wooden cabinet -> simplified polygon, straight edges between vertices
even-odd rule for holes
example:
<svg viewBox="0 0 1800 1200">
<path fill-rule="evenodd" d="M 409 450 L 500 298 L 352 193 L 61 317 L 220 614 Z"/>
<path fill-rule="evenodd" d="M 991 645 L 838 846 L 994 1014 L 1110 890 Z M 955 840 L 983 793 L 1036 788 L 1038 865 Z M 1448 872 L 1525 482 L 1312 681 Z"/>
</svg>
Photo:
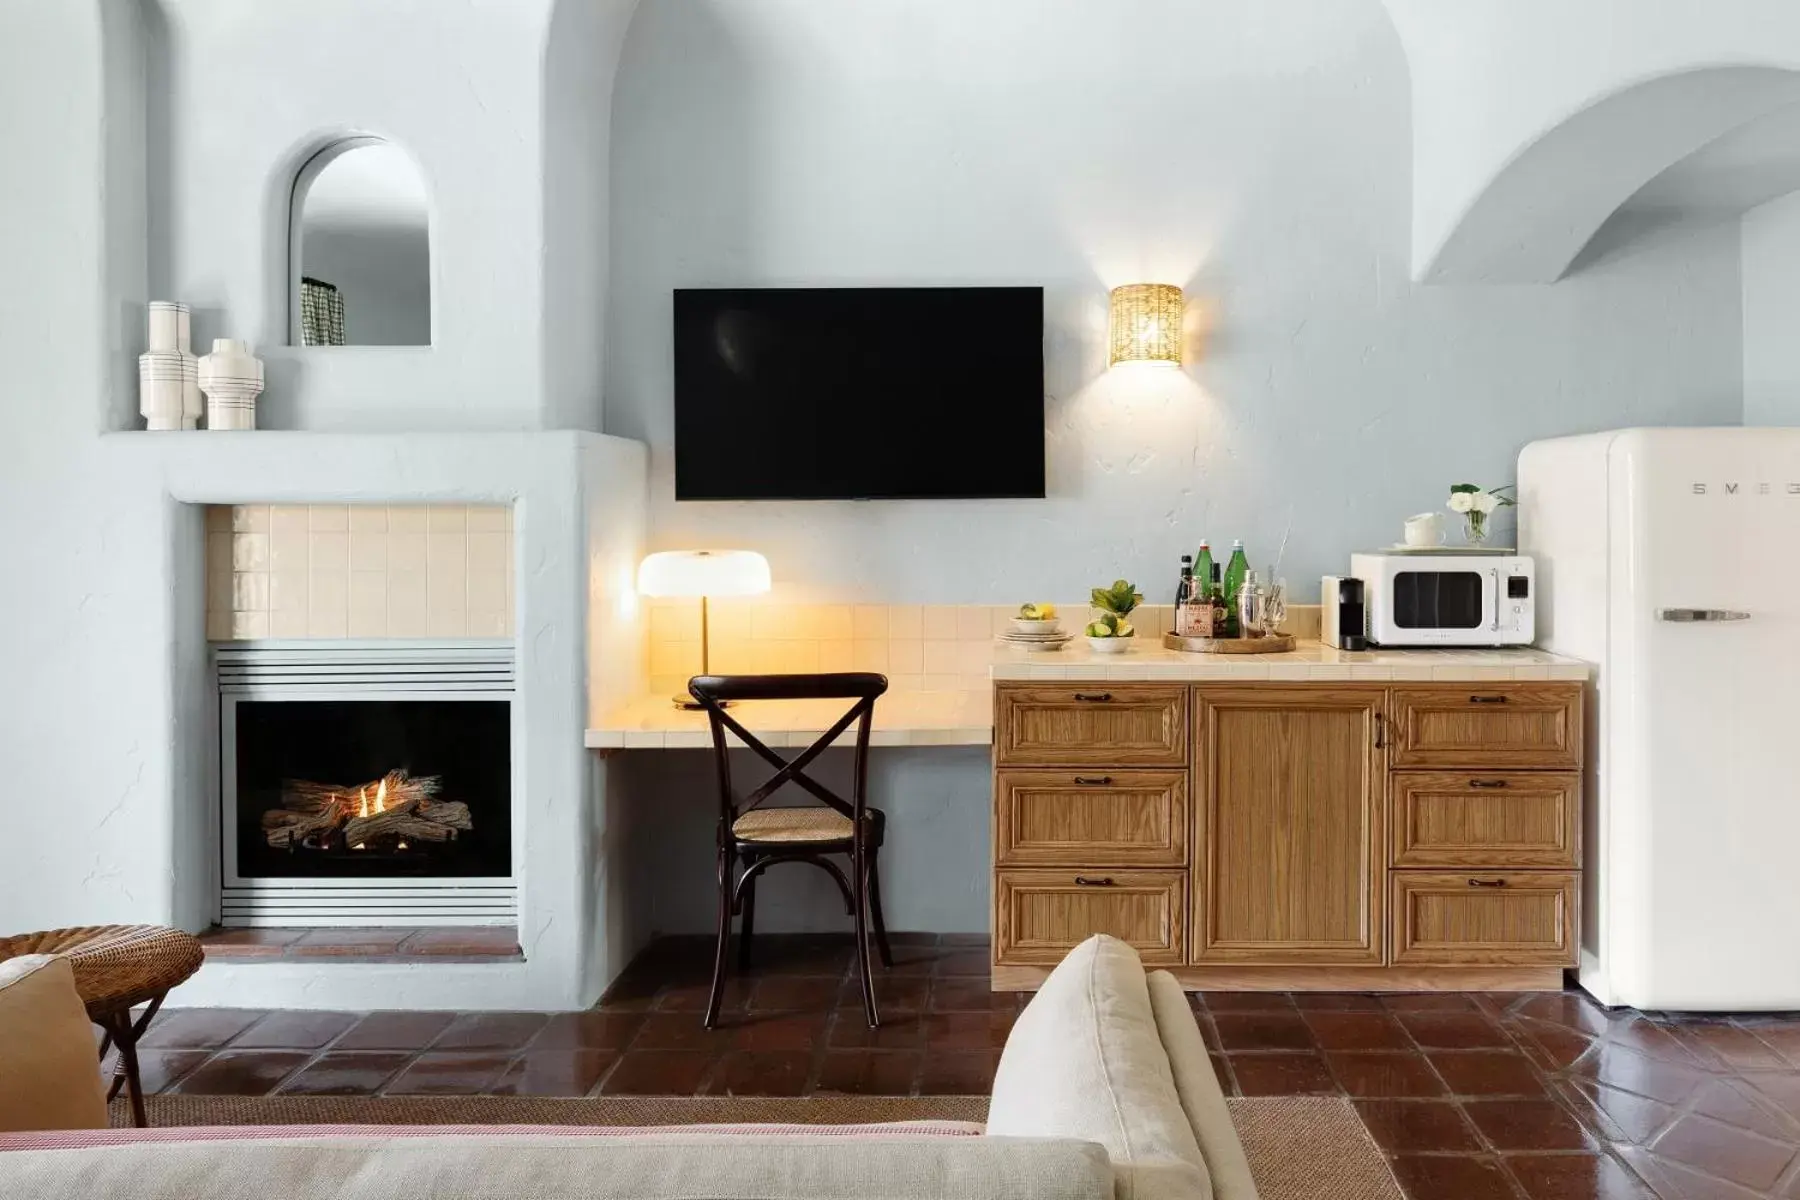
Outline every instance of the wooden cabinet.
<svg viewBox="0 0 1800 1200">
<path fill-rule="evenodd" d="M 1578 953 L 1581 818 L 1582 684 L 1508 681 L 1499 683 L 997 684 L 993 824 L 993 983 L 1000 988 L 1032 987 L 1075 945 L 1095 932 L 1119 936 L 1191 988 L 1532 990 L 1555 987 Z"/>
<path fill-rule="evenodd" d="M 996 761 L 1001 765 L 1183 766 L 1186 761 L 1188 690 L 1185 686 L 1095 684 L 1082 686 L 1010 687 L 999 690 L 996 706 Z"/>
<path fill-rule="evenodd" d="M 1573 869 L 1579 867 L 1579 803 L 1581 778 L 1578 772 L 1463 772 L 1395 772 L 1390 787 L 1389 825 L 1392 866 L 1412 868 L 1517 867 Z"/>
<path fill-rule="evenodd" d="M 1045 870 L 1003 870 L 996 873 L 994 948 L 997 963 L 1054 966 L 1070 949 L 1095 933 L 1108 933 L 1132 945 L 1146 964 L 1175 965 L 1183 961 L 1186 870 L 1127 872 L 1076 872 Z"/>
<path fill-rule="evenodd" d="M 1266 685 L 1251 688 L 1197 688 L 1196 788 L 1201 815 L 1197 835 L 1194 962 L 1255 964 L 1380 963 L 1381 957 L 1383 762 L 1377 721 L 1384 693 L 1381 689 Z"/>
<path fill-rule="evenodd" d="M 1032 770 L 1003 768 L 996 775 L 994 820 L 995 860 L 998 866 L 1145 867 L 1186 867 L 1189 826 L 1188 773 L 1184 770 L 1098 769 Z"/>
<path fill-rule="evenodd" d="M 1577 962 L 1576 917 L 1579 875 L 1569 871 L 1443 873 L 1395 871 L 1392 900 L 1394 918 L 1391 962 L 1396 964 L 1573 966 Z"/>
<path fill-rule="evenodd" d="M 1394 688 L 1391 699 L 1392 737 L 1390 763 L 1397 768 L 1578 768 L 1581 760 L 1582 716 L 1581 688 L 1564 684 L 1476 683 L 1451 686 Z"/>
</svg>

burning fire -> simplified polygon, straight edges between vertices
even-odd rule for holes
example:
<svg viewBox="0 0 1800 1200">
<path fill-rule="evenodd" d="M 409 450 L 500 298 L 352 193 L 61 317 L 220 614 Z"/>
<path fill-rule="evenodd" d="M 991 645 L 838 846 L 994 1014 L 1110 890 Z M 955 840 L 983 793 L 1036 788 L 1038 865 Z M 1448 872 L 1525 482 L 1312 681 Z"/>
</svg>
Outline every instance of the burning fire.
<svg viewBox="0 0 1800 1200">
<path fill-rule="evenodd" d="M 385 778 L 377 785 L 371 808 L 371 800 L 366 786 L 358 788 L 358 807 L 357 816 L 363 818 L 386 811 L 387 803 L 387 783 Z"/>
</svg>

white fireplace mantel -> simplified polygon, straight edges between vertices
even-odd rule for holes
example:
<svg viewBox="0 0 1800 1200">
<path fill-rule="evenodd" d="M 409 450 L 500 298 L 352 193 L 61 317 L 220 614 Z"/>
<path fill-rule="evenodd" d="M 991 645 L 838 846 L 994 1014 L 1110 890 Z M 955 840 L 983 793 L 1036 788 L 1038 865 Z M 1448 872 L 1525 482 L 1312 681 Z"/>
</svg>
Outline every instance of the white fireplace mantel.
<svg viewBox="0 0 1800 1200">
<path fill-rule="evenodd" d="M 632 695 L 644 685 L 639 639 L 620 636 L 636 609 L 631 572 L 642 552 L 646 450 L 636 442 L 583 432 L 466 433 L 386 435 L 204 431 L 112 434 L 102 438 L 111 519 L 103 532 L 114 590 L 94 601 L 118 608 L 119 676 L 94 684 L 124 689 L 166 735 L 153 745 L 106 746 L 98 752 L 132 755 L 141 767 L 132 794 L 80 832 L 92 843 L 96 874 L 120 880 L 133 908 L 111 917 L 200 929 L 211 922 L 220 880 L 206 822 L 216 803 L 217 697 L 211 688 L 204 634 L 204 504 L 487 503 L 514 506 L 517 663 L 514 785 L 522 790 L 518 844 L 521 962 L 464 963 L 212 962 L 171 997 L 170 1004 L 367 1008 L 579 1008 L 591 1003 L 637 948 L 640 924 L 627 909 L 623 864 L 609 863 L 605 848 L 619 844 L 620 806 L 583 748 L 583 732 L 608 697 Z"/>
</svg>

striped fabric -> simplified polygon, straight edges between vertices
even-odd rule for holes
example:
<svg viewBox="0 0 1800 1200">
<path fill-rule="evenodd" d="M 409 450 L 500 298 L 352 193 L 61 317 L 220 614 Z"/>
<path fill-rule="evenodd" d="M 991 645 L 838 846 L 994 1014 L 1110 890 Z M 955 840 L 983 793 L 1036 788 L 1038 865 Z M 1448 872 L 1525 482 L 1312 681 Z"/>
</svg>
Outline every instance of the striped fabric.
<svg viewBox="0 0 1800 1200">
<path fill-rule="evenodd" d="M 681 1137 L 691 1135 L 769 1138 L 800 1137 L 862 1139 L 981 1136 L 985 1130 L 979 1123 L 948 1121 L 917 1121 L 861 1125 L 768 1124 L 706 1124 L 671 1126 L 452 1125 L 432 1126 L 313 1125 L 309 1126 L 202 1126 L 142 1129 L 105 1129 L 0 1133 L 0 1151 L 77 1149 L 130 1144 L 354 1137 L 380 1140 L 440 1137 L 577 1136 L 604 1138 Z"/>
</svg>

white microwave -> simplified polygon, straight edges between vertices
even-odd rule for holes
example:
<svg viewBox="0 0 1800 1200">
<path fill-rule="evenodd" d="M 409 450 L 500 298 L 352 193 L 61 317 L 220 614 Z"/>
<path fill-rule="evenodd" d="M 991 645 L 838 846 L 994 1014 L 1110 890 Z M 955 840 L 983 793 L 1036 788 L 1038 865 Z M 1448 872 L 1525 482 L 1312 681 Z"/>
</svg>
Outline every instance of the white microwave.
<svg viewBox="0 0 1800 1200">
<path fill-rule="evenodd" d="M 1494 646 L 1529 645 L 1535 638 L 1534 610 L 1536 587 L 1534 562 L 1529 556 L 1449 553 L 1407 554 L 1394 552 L 1352 554 L 1351 574 L 1363 582 L 1368 641 L 1373 645 L 1391 647 Z"/>
</svg>

